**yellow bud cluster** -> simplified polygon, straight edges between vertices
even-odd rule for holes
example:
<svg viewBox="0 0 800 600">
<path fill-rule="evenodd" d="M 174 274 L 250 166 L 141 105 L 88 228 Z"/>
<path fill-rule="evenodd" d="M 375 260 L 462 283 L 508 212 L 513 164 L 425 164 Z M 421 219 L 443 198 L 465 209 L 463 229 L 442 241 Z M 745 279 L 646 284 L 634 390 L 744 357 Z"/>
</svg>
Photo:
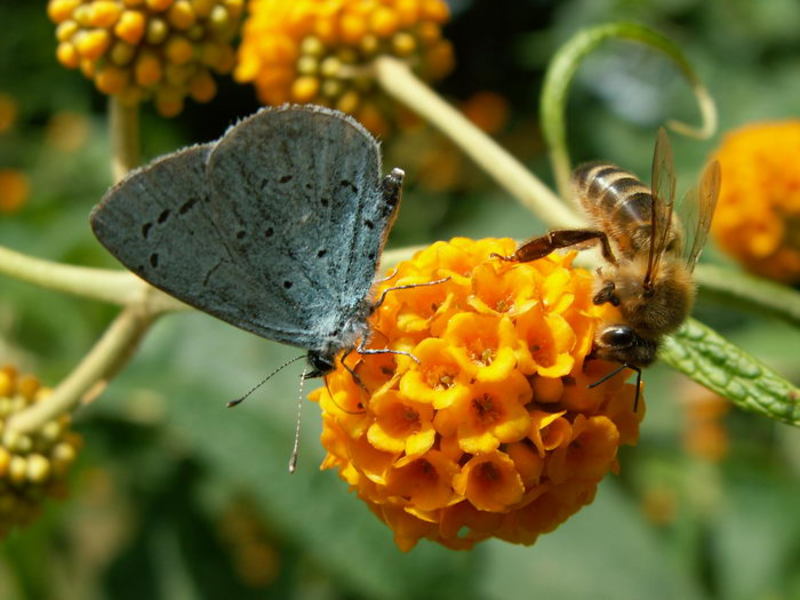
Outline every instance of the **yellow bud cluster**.
<svg viewBox="0 0 800 600">
<path fill-rule="evenodd" d="M 242 43 L 239 50 L 239 61 L 233 76 L 240 82 L 253 82 L 262 103 L 276 105 L 289 101 L 302 103 L 313 102 L 353 114 L 374 133 L 383 134 L 388 128 L 389 100 L 377 94 L 376 85 L 367 68 L 370 61 L 379 55 L 393 55 L 406 61 L 427 80 L 439 79 L 451 70 L 453 62 L 452 46 L 441 36 L 441 26 L 450 16 L 444 0 L 298 0 L 291 2 L 277 0 L 250 0 L 250 16 L 244 26 Z"/>
<path fill-rule="evenodd" d="M 48 422 L 38 430 L 27 434 L 21 434 L 6 430 L 6 422 L 12 416 L 49 395 L 50 390 L 41 386 L 34 376 L 21 376 L 13 366 L 0 367 L 0 540 L 6 535 L 12 527 L 29 523 L 39 512 L 45 498 L 63 496 L 64 482 L 68 469 L 74 461 L 81 443 L 80 437 L 69 430 L 70 421 L 67 415 Z"/>
<path fill-rule="evenodd" d="M 67 68 L 79 68 L 103 93 L 116 96 L 128 105 L 153 98 L 157 109 L 164 116 L 173 116 L 181 112 L 186 95 L 199 102 L 208 102 L 216 93 L 216 85 L 210 71 L 221 74 L 230 72 L 234 66 L 235 54 L 230 42 L 237 32 L 243 10 L 244 0 L 48 0 L 48 15 L 56 23 L 57 59 Z"/>
</svg>

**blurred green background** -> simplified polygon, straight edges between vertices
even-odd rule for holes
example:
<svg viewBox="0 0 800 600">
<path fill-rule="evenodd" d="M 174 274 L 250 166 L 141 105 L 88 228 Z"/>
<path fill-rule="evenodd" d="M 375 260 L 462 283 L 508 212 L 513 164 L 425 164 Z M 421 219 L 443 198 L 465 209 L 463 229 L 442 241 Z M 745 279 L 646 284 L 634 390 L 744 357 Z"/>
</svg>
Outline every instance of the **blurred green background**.
<svg viewBox="0 0 800 600">
<path fill-rule="evenodd" d="M 0 599 L 169 598 L 397 599 L 406 598 L 510 599 L 530 597 L 800 599 L 800 436 L 796 430 L 732 410 L 712 423 L 715 452 L 698 452 L 698 405 L 709 401 L 704 392 L 675 373 L 659 366 L 646 371 L 647 410 L 639 445 L 621 452 L 621 474 L 603 481 L 596 502 L 530 548 L 489 541 L 470 552 L 454 553 L 424 541 L 407 555 L 394 548 L 390 530 L 379 523 L 332 472 L 320 472 L 319 417 L 314 406 L 306 406 L 298 473 L 289 477 L 286 466 L 292 443 L 298 368 L 286 369 L 234 411 L 224 403 L 244 392 L 281 361 L 298 354 L 197 313 L 167 317 L 152 329 L 132 362 L 96 403 L 76 415 L 76 427 L 86 440 L 65 502 L 49 501 L 41 519 L 0 542 Z M 800 97 L 800 4 L 795 0 L 515 0 L 450 0 L 454 18 L 444 31 L 456 46 L 457 68 L 437 89 L 458 105 L 482 90 L 497 93 L 508 102 L 508 117 L 497 137 L 546 181 L 551 181 L 537 125 L 538 96 L 546 63 L 557 47 L 583 26 L 624 19 L 650 25 L 678 42 L 718 101 L 722 132 L 751 121 L 797 116 Z M 14 99 L 18 112 L 14 126 L 0 134 L 0 168 L 20 169 L 31 181 L 30 197 L 17 211 L 0 213 L 0 245 L 50 260 L 101 267 L 117 266 L 90 234 L 86 216 L 110 182 L 104 100 L 79 73 L 61 68 L 54 59 L 54 30 L 41 3 L 0 3 L 0 92 Z M 611 42 L 580 68 L 567 111 L 572 159 L 608 159 L 645 176 L 657 126 L 669 117 L 697 123 L 698 115 L 687 85 L 665 59 L 642 46 Z M 401 165 L 409 174 L 401 216 L 389 242 L 393 248 L 459 235 L 528 237 L 544 228 L 435 133 L 418 131 L 385 140 L 386 166 Z M 4 278 L 0 280 L 0 363 L 12 362 L 51 385 L 64 377 L 89 348 L 116 312 L 115 307 L 64 296 Z M 258 108 L 251 89 L 222 80 L 218 96 L 208 105 L 189 104 L 180 117 L 164 121 L 148 105 L 142 115 L 143 152 L 147 158 L 220 135 L 231 121 Z M 788 377 L 798 380 L 800 332 L 786 325 L 717 305 L 701 297 L 695 314 Z M 680 187 L 689 185 L 721 134 L 705 143 L 673 137 Z M 725 261 L 711 249 L 705 260 Z"/>
</svg>

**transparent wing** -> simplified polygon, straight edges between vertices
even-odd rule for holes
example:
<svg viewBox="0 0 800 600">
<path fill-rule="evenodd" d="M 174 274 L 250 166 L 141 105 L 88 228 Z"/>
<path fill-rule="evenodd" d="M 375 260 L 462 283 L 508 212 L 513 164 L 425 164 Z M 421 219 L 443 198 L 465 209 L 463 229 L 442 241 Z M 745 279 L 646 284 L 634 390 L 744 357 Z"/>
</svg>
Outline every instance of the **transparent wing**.
<svg viewBox="0 0 800 600">
<path fill-rule="evenodd" d="M 644 280 L 645 286 L 649 286 L 656 277 L 661 260 L 668 243 L 673 224 L 673 214 L 675 191 L 675 179 L 673 154 L 670 142 L 665 130 L 662 126 L 658 131 L 654 152 L 651 175 L 652 204 L 651 209 L 651 229 L 650 246 L 647 271 Z"/>
<path fill-rule="evenodd" d="M 718 161 L 714 160 L 705 167 L 698 184 L 687 193 L 684 203 L 692 206 L 695 213 L 694 222 L 686 221 L 686 228 L 691 236 L 686 246 L 689 250 L 686 256 L 686 264 L 690 271 L 694 269 L 706 241 L 715 209 L 721 182 L 721 169 Z"/>
</svg>

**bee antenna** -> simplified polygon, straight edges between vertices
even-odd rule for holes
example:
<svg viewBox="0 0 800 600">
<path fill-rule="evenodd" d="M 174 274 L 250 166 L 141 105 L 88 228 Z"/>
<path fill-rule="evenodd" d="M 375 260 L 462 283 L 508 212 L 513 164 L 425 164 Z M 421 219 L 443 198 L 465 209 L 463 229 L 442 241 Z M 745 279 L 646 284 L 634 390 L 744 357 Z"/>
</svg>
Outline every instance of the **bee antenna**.
<svg viewBox="0 0 800 600">
<path fill-rule="evenodd" d="M 633 411 L 635 414 L 638 410 L 638 407 L 640 395 L 641 387 L 641 368 L 635 366 L 629 367 L 636 371 L 637 375 L 636 384 L 636 390 L 634 402 Z"/>
<path fill-rule="evenodd" d="M 276 374 L 289 365 L 303 358 L 306 355 L 301 355 L 285 362 L 274 370 L 260 382 L 242 396 L 236 399 L 227 402 L 227 407 L 231 408 L 236 406 L 242 402 Z"/>
<path fill-rule="evenodd" d="M 624 362 L 620 366 L 602 377 L 598 380 L 586 386 L 591 389 L 596 387 L 604 383 L 619 373 L 626 368 L 633 368 Z"/>
<path fill-rule="evenodd" d="M 641 375 L 642 371 L 640 367 L 626 363 L 622 363 L 620 366 L 602 377 L 598 380 L 588 385 L 587 388 L 594 388 L 609 380 L 626 368 L 628 368 L 636 372 L 637 376 L 636 383 L 636 392 L 634 401 L 633 412 L 637 413 L 641 387 Z"/>
</svg>

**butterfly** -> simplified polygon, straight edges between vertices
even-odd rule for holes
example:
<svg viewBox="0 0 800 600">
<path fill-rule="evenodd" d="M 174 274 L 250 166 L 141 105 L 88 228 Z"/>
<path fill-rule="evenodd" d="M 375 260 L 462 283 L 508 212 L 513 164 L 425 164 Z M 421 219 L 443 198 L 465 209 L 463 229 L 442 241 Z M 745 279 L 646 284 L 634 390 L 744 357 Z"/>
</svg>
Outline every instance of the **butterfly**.
<svg viewBox="0 0 800 600">
<path fill-rule="evenodd" d="M 230 127 L 218 141 L 191 146 L 164 156 L 132 172 L 110 189 L 91 213 L 90 222 L 96 237 L 120 262 L 149 283 L 188 304 L 258 336 L 305 349 L 310 367 L 307 377 L 324 375 L 333 369 L 338 352 L 353 349 L 368 333 L 367 319 L 374 307 L 370 292 L 382 249 L 399 207 L 404 171 L 396 168 L 382 178 L 379 143 L 355 119 L 335 110 L 312 105 L 286 105 L 263 109 Z"/>
</svg>

